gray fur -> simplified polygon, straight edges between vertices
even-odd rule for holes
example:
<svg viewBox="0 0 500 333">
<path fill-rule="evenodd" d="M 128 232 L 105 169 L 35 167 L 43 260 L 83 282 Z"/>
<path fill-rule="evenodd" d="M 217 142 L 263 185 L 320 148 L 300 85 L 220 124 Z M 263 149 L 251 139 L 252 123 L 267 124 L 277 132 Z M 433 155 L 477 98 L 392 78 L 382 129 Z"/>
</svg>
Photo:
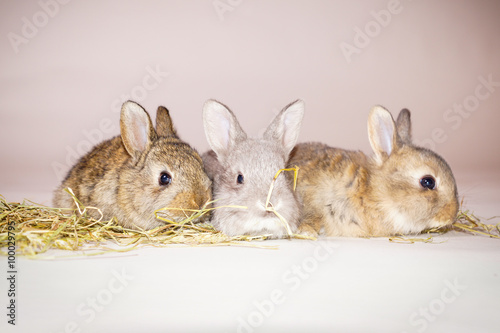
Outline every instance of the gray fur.
<svg viewBox="0 0 500 333">
<path fill-rule="evenodd" d="M 265 206 L 267 197 L 273 178 L 278 171 L 285 168 L 289 155 L 297 140 L 304 111 L 304 103 L 299 100 L 285 107 L 276 117 L 266 130 L 262 138 L 249 138 L 241 128 L 234 114 L 226 107 L 217 101 L 209 100 L 204 107 L 204 124 L 208 142 L 213 150 L 206 153 L 202 156 L 208 176 L 213 180 L 213 195 L 215 202 L 214 206 L 245 206 L 249 209 L 233 208 L 220 208 L 215 210 L 212 217 L 212 222 L 215 227 L 228 235 L 257 235 L 270 234 L 278 238 L 287 236 L 286 228 L 277 216 L 272 212 L 266 211 Z M 276 181 L 270 201 L 278 213 L 284 217 L 294 233 L 297 228 L 299 213 L 298 202 L 287 178 L 293 176 L 293 172 L 284 172 Z M 238 184 L 237 178 L 240 173 L 244 176 L 244 184 Z"/>
</svg>

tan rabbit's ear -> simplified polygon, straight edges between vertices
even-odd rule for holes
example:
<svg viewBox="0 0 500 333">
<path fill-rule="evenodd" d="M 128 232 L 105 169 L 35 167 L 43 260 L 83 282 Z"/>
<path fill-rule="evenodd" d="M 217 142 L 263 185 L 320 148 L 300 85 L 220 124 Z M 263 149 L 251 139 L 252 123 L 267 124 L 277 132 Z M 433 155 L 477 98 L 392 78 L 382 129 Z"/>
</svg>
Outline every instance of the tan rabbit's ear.
<svg viewBox="0 0 500 333">
<path fill-rule="evenodd" d="M 219 159 L 227 154 L 234 144 L 247 138 L 246 134 L 242 129 L 234 114 L 224 105 L 214 100 L 209 100 L 204 104 L 203 111 L 203 122 L 206 136 L 209 144 L 212 149 L 217 155 Z"/>
<path fill-rule="evenodd" d="M 132 101 L 128 101 L 123 104 L 121 111 L 120 126 L 122 140 L 127 151 L 132 157 L 137 158 L 149 147 L 152 141 L 156 139 L 157 136 L 148 113 L 138 104 Z"/>
<path fill-rule="evenodd" d="M 380 164 L 386 160 L 394 150 L 398 148 L 396 139 L 397 137 L 395 123 L 390 112 L 381 106 L 374 106 L 369 113 L 368 126 L 369 141 L 374 152 L 376 161 Z"/>
<path fill-rule="evenodd" d="M 402 109 L 400 112 L 396 121 L 396 126 L 398 135 L 402 142 L 406 144 L 410 144 L 412 142 L 411 123 L 411 118 L 410 111 L 407 109 Z"/>
<path fill-rule="evenodd" d="M 297 141 L 299 135 L 301 123 L 303 118 L 305 106 L 303 100 L 297 100 L 286 106 L 275 118 L 265 131 L 264 138 L 277 140 L 282 146 L 286 156 L 288 157 L 291 151 L 294 147 Z"/>
<path fill-rule="evenodd" d="M 157 110 L 156 119 L 156 132 L 158 136 L 165 137 L 176 137 L 177 139 L 177 134 L 172 121 L 171 117 L 170 117 L 168 109 L 162 106 L 159 106 Z"/>
</svg>

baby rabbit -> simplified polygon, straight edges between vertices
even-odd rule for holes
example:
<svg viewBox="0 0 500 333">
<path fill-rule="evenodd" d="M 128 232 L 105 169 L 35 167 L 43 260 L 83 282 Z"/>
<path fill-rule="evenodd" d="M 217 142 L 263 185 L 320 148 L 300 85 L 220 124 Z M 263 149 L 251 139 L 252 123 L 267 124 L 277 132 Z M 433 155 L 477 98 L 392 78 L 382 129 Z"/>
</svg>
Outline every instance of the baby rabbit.
<svg viewBox="0 0 500 333">
<path fill-rule="evenodd" d="M 64 189 L 70 187 L 78 199 L 86 206 L 94 206 L 101 210 L 105 219 L 117 218 L 118 223 L 127 228 L 152 229 L 164 223 L 154 217 L 154 211 L 167 206 L 188 209 L 198 209 L 211 199 L 211 182 L 204 171 L 202 160 L 198 153 L 187 144 L 179 139 L 173 126 L 168 110 L 161 106 L 157 109 L 156 132 L 147 112 L 139 105 L 131 101 L 127 101 L 122 106 L 120 120 L 121 135 L 100 143 L 78 161 L 55 192 L 53 202 L 56 207 L 75 207 L 73 199 Z M 180 220 L 186 217 L 183 211 L 166 211 L 170 219 Z M 101 217 L 96 211 L 90 210 L 91 215 L 96 218 Z"/>
<path fill-rule="evenodd" d="M 368 135 L 375 156 L 369 158 L 360 152 L 332 148 L 320 143 L 306 143 L 297 145 L 292 153 L 288 165 L 301 167 L 297 183 L 297 192 L 302 205 L 300 232 L 311 235 L 316 235 L 322 232 L 328 236 L 348 236 L 352 237 L 375 236 L 384 236 L 419 233 L 426 229 L 443 227 L 453 222 L 458 210 L 457 190 L 454 177 L 450 168 L 443 158 L 430 150 L 412 145 L 410 112 L 404 109 L 400 112 L 396 124 L 388 110 L 380 106 L 374 106 L 371 111 L 368 120 Z"/>
<path fill-rule="evenodd" d="M 266 210 L 266 200 L 274 177 L 279 170 L 285 168 L 289 155 L 297 140 L 304 111 L 304 101 L 298 100 L 285 107 L 270 124 L 261 138 L 248 138 L 232 112 L 224 105 L 214 100 L 210 100 L 205 103 L 203 111 L 203 119 L 206 137 L 212 150 L 202 155 L 208 176 L 213 180 L 213 194 L 216 206 L 238 205 L 247 207 L 247 209 L 229 207 L 214 209 L 212 219 L 213 226 L 228 235 L 270 235 L 277 238 L 288 236 L 286 226 L 273 212 Z M 298 203 L 292 188 L 288 183 L 287 178 L 294 178 L 289 172 L 285 172 L 276 180 L 270 201 L 275 209 L 288 223 L 292 232 L 296 231 L 299 213 Z"/>
</svg>

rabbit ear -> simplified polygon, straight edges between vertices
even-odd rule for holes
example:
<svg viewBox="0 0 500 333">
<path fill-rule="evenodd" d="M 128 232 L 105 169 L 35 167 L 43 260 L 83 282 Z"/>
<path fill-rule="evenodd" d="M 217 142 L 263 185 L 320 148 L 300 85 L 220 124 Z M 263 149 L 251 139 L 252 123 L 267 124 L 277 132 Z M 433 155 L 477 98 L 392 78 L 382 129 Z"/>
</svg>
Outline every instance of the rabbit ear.
<svg viewBox="0 0 500 333">
<path fill-rule="evenodd" d="M 132 101 L 128 101 L 123 104 L 121 111 L 120 125 L 122 140 L 127 151 L 132 157 L 136 158 L 149 147 L 151 143 L 157 136 L 148 113 L 138 104 Z"/>
<path fill-rule="evenodd" d="M 242 129 L 233 113 L 224 105 L 214 100 L 209 100 L 204 104 L 203 111 L 203 122 L 206 136 L 209 144 L 213 151 L 217 154 L 218 158 L 227 154 L 227 153 L 235 143 L 246 139 L 247 135 Z"/>
<path fill-rule="evenodd" d="M 395 123 L 390 112 L 381 106 L 374 106 L 370 112 L 368 122 L 368 133 L 371 146 L 375 154 L 376 161 L 380 164 L 387 159 L 394 150 L 397 149 L 396 135 L 396 128 Z"/>
<path fill-rule="evenodd" d="M 300 128 L 304 113 L 305 106 L 303 100 L 297 100 L 284 108 L 275 118 L 265 131 L 264 136 L 265 139 L 277 140 L 282 146 L 287 157 L 288 157 L 291 151 L 294 147 L 298 139 Z"/>
<path fill-rule="evenodd" d="M 410 144 L 412 142 L 411 123 L 410 111 L 408 109 L 405 109 L 401 110 L 398 116 L 396 123 L 397 132 L 402 142 L 406 144 Z"/>
<path fill-rule="evenodd" d="M 157 110 L 156 119 L 156 131 L 158 136 L 165 137 L 173 137 L 177 138 L 177 134 L 172 121 L 171 117 L 170 117 L 168 109 L 162 106 L 159 106 Z"/>
</svg>

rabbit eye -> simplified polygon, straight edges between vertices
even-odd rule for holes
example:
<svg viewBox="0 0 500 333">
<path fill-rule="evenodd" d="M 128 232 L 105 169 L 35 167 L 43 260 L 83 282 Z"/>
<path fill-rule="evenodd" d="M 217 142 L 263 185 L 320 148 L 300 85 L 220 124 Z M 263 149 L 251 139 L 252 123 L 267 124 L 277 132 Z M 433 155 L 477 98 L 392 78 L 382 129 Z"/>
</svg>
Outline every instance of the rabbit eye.
<svg viewBox="0 0 500 333">
<path fill-rule="evenodd" d="M 165 186 L 169 185 L 172 181 L 172 179 L 171 175 L 167 172 L 163 172 L 160 174 L 159 181 L 159 185 Z"/>
<path fill-rule="evenodd" d="M 423 188 L 433 190 L 435 189 L 436 183 L 435 178 L 431 176 L 428 175 L 423 177 L 420 180 L 420 184 Z"/>
<path fill-rule="evenodd" d="M 244 176 L 240 173 L 239 175 L 238 173 L 237 179 L 237 183 L 239 184 L 243 184 L 244 182 Z"/>
</svg>

